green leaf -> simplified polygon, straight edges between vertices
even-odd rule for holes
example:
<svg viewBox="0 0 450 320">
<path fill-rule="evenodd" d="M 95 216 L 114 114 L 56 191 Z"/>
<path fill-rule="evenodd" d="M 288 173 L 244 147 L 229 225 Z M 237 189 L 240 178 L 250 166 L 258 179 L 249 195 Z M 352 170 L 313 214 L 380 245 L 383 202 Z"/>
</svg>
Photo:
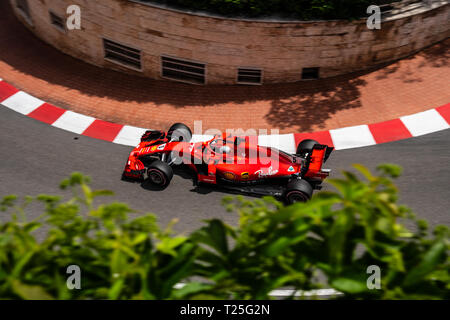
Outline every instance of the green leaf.
<svg viewBox="0 0 450 320">
<path fill-rule="evenodd" d="M 375 178 L 371 173 L 368 168 L 363 165 L 359 164 L 353 164 L 352 166 L 358 170 L 367 180 L 371 181 L 375 180 Z"/>
<path fill-rule="evenodd" d="M 217 219 L 209 220 L 207 226 L 200 229 L 200 230 L 193 234 L 193 239 L 200 243 L 203 243 L 217 250 L 219 253 L 224 254 L 228 253 L 228 245 L 226 237 L 226 228 L 223 222 Z"/>
<path fill-rule="evenodd" d="M 15 195 L 9 195 L 4 197 L 3 197 L 1 201 L 0 202 L 0 210 L 2 211 L 6 211 L 7 209 L 8 208 L 13 207 L 16 202 L 18 197 Z"/>
<path fill-rule="evenodd" d="M 350 195 L 351 187 L 351 183 L 348 182 L 348 181 L 341 179 L 328 179 L 327 182 L 332 185 L 338 190 L 339 190 L 344 197 L 348 197 Z"/>
<path fill-rule="evenodd" d="M 426 253 L 420 263 L 409 272 L 406 277 L 404 281 L 404 286 L 411 286 L 417 283 L 423 279 L 426 275 L 435 270 L 436 266 L 441 262 L 444 257 L 444 254 L 446 250 L 446 246 L 443 241 L 439 241 L 432 246 Z"/>
<path fill-rule="evenodd" d="M 92 197 L 95 198 L 99 196 L 113 196 L 114 194 L 114 192 L 109 190 L 96 190 L 92 192 Z"/>
<path fill-rule="evenodd" d="M 145 241 L 146 239 L 147 241 L 148 235 L 144 233 L 141 233 L 134 237 L 134 238 L 132 242 L 132 245 L 135 246 Z"/>
<path fill-rule="evenodd" d="M 387 164 L 382 164 L 378 166 L 377 165 L 377 170 L 388 176 L 395 178 L 399 177 L 402 173 L 403 169 L 399 166 L 394 164 L 390 164 L 386 163 Z"/>
<path fill-rule="evenodd" d="M 35 285 L 28 285 L 23 283 L 18 280 L 13 280 L 11 284 L 14 292 L 23 299 L 28 300 L 53 300 L 54 298 L 45 291 L 41 286 Z"/>
<path fill-rule="evenodd" d="M 156 246 L 158 250 L 162 252 L 170 255 L 174 256 L 178 255 L 174 249 L 176 248 L 188 240 L 188 238 L 186 237 L 177 237 L 175 238 L 165 238 L 160 242 Z"/>
<path fill-rule="evenodd" d="M 335 279 L 331 282 L 331 286 L 335 289 L 342 292 L 346 293 L 355 294 L 361 293 L 369 290 L 366 281 L 364 281 L 352 278 L 351 278 L 340 277 Z"/>
<path fill-rule="evenodd" d="M 122 290 L 124 286 L 125 279 L 123 278 L 119 278 L 121 279 L 117 279 L 113 284 L 108 293 L 108 298 L 112 300 L 115 300 L 119 298 Z"/>
<path fill-rule="evenodd" d="M 205 292 L 214 287 L 212 286 L 214 285 L 197 282 L 193 282 L 187 284 L 180 289 L 176 290 L 172 293 L 172 297 L 176 299 L 185 299 L 192 295 L 202 293 L 200 292 Z"/>
<path fill-rule="evenodd" d="M 24 226 L 24 230 L 26 233 L 30 233 L 37 229 L 38 229 L 42 226 L 41 223 L 36 222 L 32 222 L 30 223 L 29 223 Z"/>
<path fill-rule="evenodd" d="M 17 261 L 12 272 L 12 277 L 17 278 L 19 277 L 23 269 L 26 265 L 31 259 L 35 253 L 34 251 L 29 251 Z"/>
<path fill-rule="evenodd" d="M 265 251 L 266 255 L 273 257 L 279 255 L 283 250 L 289 246 L 291 242 L 291 238 L 285 237 L 280 237 L 270 244 L 268 248 Z"/>
</svg>

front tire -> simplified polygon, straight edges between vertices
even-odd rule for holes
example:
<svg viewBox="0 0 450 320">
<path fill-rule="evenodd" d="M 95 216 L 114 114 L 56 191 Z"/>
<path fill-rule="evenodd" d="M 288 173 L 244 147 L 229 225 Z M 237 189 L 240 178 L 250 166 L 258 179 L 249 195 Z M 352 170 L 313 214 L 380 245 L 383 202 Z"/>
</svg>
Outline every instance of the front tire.
<svg viewBox="0 0 450 320">
<path fill-rule="evenodd" d="M 192 133 L 189 127 L 182 123 L 174 123 L 169 129 L 167 135 L 167 137 L 169 140 L 189 142 L 192 138 Z"/>
<path fill-rule="evenodd" d="M 156 161 L 152 162 L 148 168 L 147 173 L 149 182 L 153 185 L 162 189 L 167 187 L 170 183 L 173 177 L 173 171 L 171 167 L 166 163 L 157 159 Z"/>
<path fill-rule="evenodd" d="M 299 202 L 305 202 L 311 199 L 313 192 L 313 188 L 310 183 L 305 180 L 301 179 L 297 179 L 290 181 L 287 185 L 286 190 L 284 196 L 287 204 L 291 204 Z"/>
</svg>

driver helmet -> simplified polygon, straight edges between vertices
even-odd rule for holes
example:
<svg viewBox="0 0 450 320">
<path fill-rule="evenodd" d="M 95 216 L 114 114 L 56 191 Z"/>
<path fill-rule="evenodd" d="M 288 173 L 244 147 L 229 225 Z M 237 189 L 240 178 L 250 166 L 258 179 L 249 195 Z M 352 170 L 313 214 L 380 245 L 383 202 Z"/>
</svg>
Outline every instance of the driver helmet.
<svg viewBox="0 0 450 320">
<path fill-rule="evenodd" d="M 219 149 L 219 153 L 226 154 L 230 153 L 231 152 L 231 148 L 228 146 L 221 146 Z"/>
</svg>

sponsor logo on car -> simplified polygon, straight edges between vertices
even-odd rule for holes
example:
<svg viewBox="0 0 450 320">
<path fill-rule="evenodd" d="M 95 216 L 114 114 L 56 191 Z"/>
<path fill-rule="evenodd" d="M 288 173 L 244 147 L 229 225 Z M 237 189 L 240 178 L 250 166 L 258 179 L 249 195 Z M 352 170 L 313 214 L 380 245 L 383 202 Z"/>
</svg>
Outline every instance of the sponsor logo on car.
<svg viewBox="0 0 450 320">
<path fill-rule="evenodd" d="M 157 150 L 164 150 L 166 145 L 167 144 L 163 144 L 159 146 L 158 145 Z"/>
<path fill-rule="evenodd" d="M 230 180 L 234 180 L 235 178 L 235 174 L 231 172 L 224 172 L 223 175 L 225 179 Z"/>
<path fill-rule="evenodd" d="M 241 178 L 244 179 L 248 179 L 249 177 L 249 172 L 244 172 L 242 173 L 241 174 Z"/>
<path fill-rule="evenodd" d="M 157 148 L 157 146 L 153 146 L 151 149 L 152 152 L 156 150 Z"/>
<path fill-rule="evenodd" d="M 296 170 L 291 166 L 290 166 L 287 171 L 289 172 L 293 172 Z"/>
<path fill-rule="evenodd" d="M 268 171 L 265 171 L 262 169 L 256 171 L 255 174 L 256 175 L 260 178 L 269 176 L 276 175 L 278 172 L 278 170 L 273 170 L 272 166 L 271 166 L 266 170 Z"/>
</svg>

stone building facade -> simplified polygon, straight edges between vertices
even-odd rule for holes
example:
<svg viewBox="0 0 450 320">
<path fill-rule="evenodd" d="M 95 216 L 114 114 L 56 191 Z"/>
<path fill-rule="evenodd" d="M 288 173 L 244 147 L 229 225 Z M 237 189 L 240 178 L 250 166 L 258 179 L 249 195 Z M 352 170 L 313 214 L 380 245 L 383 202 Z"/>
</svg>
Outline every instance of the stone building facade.
<svg viewBox="0 0 450 320">
<path fill-rule="evenodd" d="M 441 1 L 431 7 L 423 7 L 383 19 L 380 30 L 368 30 L 365 19 L 353 21 L 314 21 L 310 22 L 242 20 L 188 13 L 127 0 L 10 0 L 17 16 L 35 35 L 56 48 L 72 56 L 96 65 L 157 79 L 165 78 L 203 84 L 217 84 L 294 82 L 304 79 L 325 78 L 368 68 L 407 56 L 423 48 L 446 38 L 450 35 L 450 1 Z M 66 10 L 69 5 L 78 5 L 81 9 L 81 30 L 68 30 L 65 24 L 67 16 Z"/>
</svg>

